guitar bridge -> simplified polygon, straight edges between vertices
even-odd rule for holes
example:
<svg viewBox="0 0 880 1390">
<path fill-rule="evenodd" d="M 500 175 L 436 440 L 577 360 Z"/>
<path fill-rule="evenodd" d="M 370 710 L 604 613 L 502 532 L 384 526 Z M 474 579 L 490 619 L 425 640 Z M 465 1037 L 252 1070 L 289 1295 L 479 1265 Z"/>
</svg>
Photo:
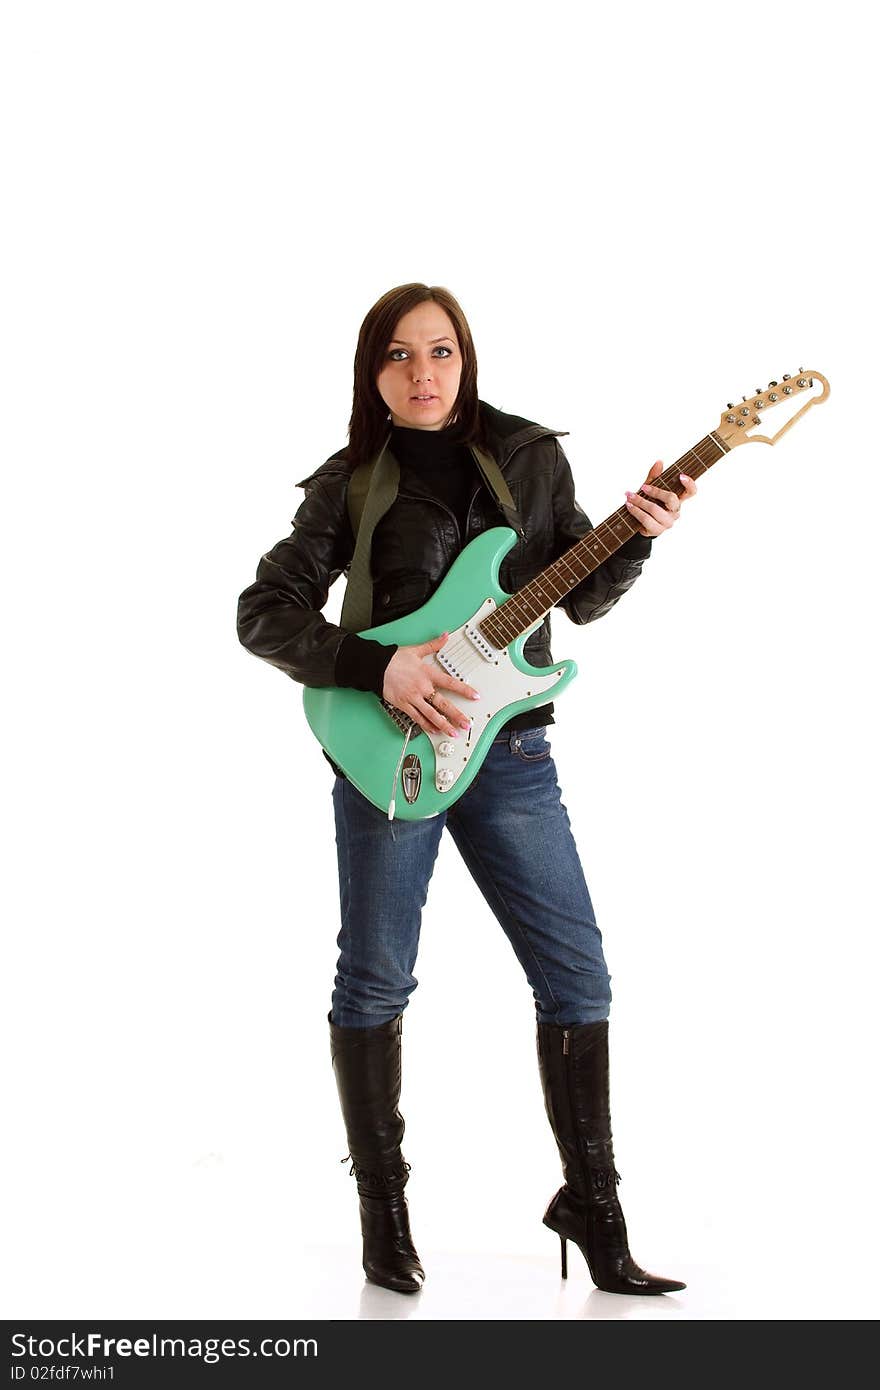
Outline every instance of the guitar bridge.
<svg viewBox="0 0 880 1390">
<path fill-rule="evenodd" d="M 379 697 L 382 707 L 398 728 L 404 735 L 410 732 L 411 741 L 424 731 L 423 726 L 383 698 Z"/>
</svg>

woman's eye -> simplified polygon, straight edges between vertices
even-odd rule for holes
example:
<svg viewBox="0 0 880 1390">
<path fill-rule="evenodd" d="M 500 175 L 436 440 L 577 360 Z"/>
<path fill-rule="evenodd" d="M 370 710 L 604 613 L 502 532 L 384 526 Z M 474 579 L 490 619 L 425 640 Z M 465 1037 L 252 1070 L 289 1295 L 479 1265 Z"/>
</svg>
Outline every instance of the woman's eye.
<svg viewBox="0 0 880 1390">
<path fill-rule="evenodd" d="M 405 349 L 393 349 L 389 351 L 388 355 L 391 360 L 402 360 L 396 356 L 399 353 L 406 357 L 407 354 Z M 434 352 L 442 352 L 451 357 L 453 350 L 449 347 L 445 345 L 437 345 Z"/>
</svg>

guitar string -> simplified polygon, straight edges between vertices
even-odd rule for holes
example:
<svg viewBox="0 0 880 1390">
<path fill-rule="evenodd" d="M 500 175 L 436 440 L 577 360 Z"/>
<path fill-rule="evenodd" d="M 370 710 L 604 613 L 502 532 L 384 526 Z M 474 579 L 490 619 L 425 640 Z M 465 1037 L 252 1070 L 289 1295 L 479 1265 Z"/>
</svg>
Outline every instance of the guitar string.
<svg viewBox="0 0 880 1390">
<path fill-rule="evenodd" d="M 697 451 L 703 447 L 709 442 L 710 436 L 707 436 L 705 439 L 700 441 L 695 447 L 688 450 L 676 464 L 671 465 L 669 469 L 665 470 L 655 481 L 655 485 L 659 485 L 667 481 L 672 482 L 675 476 L 675 470 L 684 471 L 684 461 L 689 453 L 693 456 L 701 470 L 701 473 L 707 472 L 710 467 L 722 457 L 724 452 L 729 452 L 729 450 L 721 450 L 715 458 L 706 459 L 702 459 Z M 454 647 L 450 648 L 446 653 L 451 659 L 454 659 L 454 663 L 457 669 L 461 671 L 463 676 L 471 674 L 470 672 L 483 666 L 483 660 L 478 654 L 474 653 L 466 639 L 463 635 Z M 600 523 L 593 531 L 602 545 L 606 548 L 604 538 L 596 534 L 604 527 L 609 527 L 610 518 L 604 522 Z M 609 556 L 614 553 L 620 543 L 618 539 L 618 544 L 609 550 Z M 717 439 L 712 438 L 712 443 L 716 448 L 720 448 Z M 564 555 L 558 558 L 568 565 L 571 569 L 571 562 L 566 562 Z M 466 661 L 464 657 L 461 653 L 472 656 L 470 660 Z M 584 541 L 586 535 L 592 534 L 588 532 L 585 536 L 580 538 L 578 544 Z M 447 696 L 456 693 L 453 691 L 446 691 Z M 389 817 L 393 817 L 393 809 L 389 811 Z M 611 530 L 612 539 L 614 537 L 613 527 Z M 668 472 L 670 475 L 669 479 L 665 478 Z M 505 644 L 505 649 L 510 644 Z M 534 620 L 536 626 L 538 620 Z M 517 597 L 514 594 L 510 597 Z M 510 640 L 515 641 L 516 637 Z M 527 588 L 528 584 L 522 588 Z M 701 474 L 696 475 L 701 477 Z M 592 574 L 592 571 L 587 572 Z M 523 592 L 523 589 L 518 592 Z"/>
<path fill-rule="evenodd" d="M 590 537 L 594 537 L 608 553 L 603 560 L 610 558 L 622 543 L 614 530 L 622 522 L 631 520 L 622 508 L 617 511 L 579 538 L 571 549 L 582 545 Z M 677 472 L 684 471 L 685 460 L 690 453 L 704 474 L 723 455 L 719 452 L 714 459 L 703 460 L 697 451 L 709 442 L 709 435 L 688 451 L 677 462 L 668 466 L 654 481 L 654 485 L 661 486 L 665 483 L 672 484 L 675 480 Z M 565 564 L 575 575 L 574 562 L 566 559 L 567 552 L 548 564 L 547 569 L 559 564 Z M 610 534 L 613 545 L 609 547 L 604 532 Z M 582 576 L 576 581 L 580 583 L 594 571 L 588 571 L 587 575 Z M 522 594 L 534 580 L 532 580 L 517 593 Z M 559 597 L 560 601 L 565 595 L 565 589 Z M 718 449 L 717 443 L 713 440 L 713 445 Z M 519 595 L 510 595 L 513 599 Z M 582 562 L 579 556 L 577 562 Z M 634 530 L 633 535 L 639 534 Z"/>
<path fill-rule="evenodd" d="M 483 658 L 474 652 L 466 638 L 463 634 L 452 648 L 443 647 L 442 651 L 461 674 L 462 678 L 468 677 L 470 673 L 483 667 Z M 609 517 L 579 539 L 576 545 L 582 544 L 588 535 L 593 535 L 603 547 L 608 550 L 607 558 L 614 554 L 620 543 L 619 539 L 614 536 L 614 521 Z M 708 437 L 700 442 L 695 447 L 688 450 L 677 463 L 669 466 L 655 481 L 655 485 L 662 485 L 662 482 L 672 482 L 674 478 L 676 469 L 683 471 L 683 464 L 688 454 L 692 455 L 704 473 L 717 459 L 703 460 L 697 451 L 708 442 Z M 567 561 L 564 554 L 550 564 L 565 563 L 572 573 L 577 574 L 573 561 Z M 612 548 L 608 547 L 603 531 L 609 532 L 611 539 L 617 541 Z M 630 519 L 624 514 L 619 512 L 613 515 L 618 521 Z M 454 695 L 456 691 L 448 690 L 444 692 L 447 696 Z M 525 585 L 518 593 L 523 593 L 529 586 Z M 592 570 L 576 582 L 580 582 L 592 572 Z M 438 661 L 439 668 L 444 669 L 442 663 Z M 559 599 L 565 596 L 565 589 Z M 516 641 L 516 636 L 510 640 Z M 510 597 L 516 598 L 517 594 Z M 506 643 L 505 648 L 510 645 Z M 538 620 L 534 620 L 536 625 Z"/>
<path fill-rule="evenodd" d="M 466 637 L 461 636 L 456 644 L 450 648 L 446 646 L 441 650 L 443 653 L 463 676 L 467 676 L 473 671 L 483 666 L 483 659 L 477 655 L 475 659 L 465 660 L 469 657 L 474 657 L 472 649 Z M 608 527 L 608 522 L 603 522 L 586 535 L 596 535 L 604 527 Z M 573 568 L 574 561 L 567 561 L 568 568 L 575 574 L 578 572 Z M 608 548 L 605 544 L 604 539 L 600 536 L 597 537 L 604 548 Z M 438 664 L 441 669 L 445 669 L 442 663 L 438 659 Z M 564 555 L 556 561 L 551 563 L 559 563 L 559 560 L 565 560 Z M 523 593 L 528 586 L 527 584 L 518 593 Z M 584 576 L 576 582 L 582 582 L 582 579 L 589 576 Z M 454 694 L 454 691 L 447 691 L 446 694 Z M 609 549 L 609 556 L 615 552 Z M 566 591 L 564 590 L 560 598 L 564 597 Z M 505 649 L 511 643 L 506 643 Z M 516 598 L 517 594 L 510 597 Z M 537 619 L 532 620 L 537 623 Z M 511 641 L 517 640 L 512 638 Z M 615 545 L 614 549 L 618 547 Z"/>
</svg>

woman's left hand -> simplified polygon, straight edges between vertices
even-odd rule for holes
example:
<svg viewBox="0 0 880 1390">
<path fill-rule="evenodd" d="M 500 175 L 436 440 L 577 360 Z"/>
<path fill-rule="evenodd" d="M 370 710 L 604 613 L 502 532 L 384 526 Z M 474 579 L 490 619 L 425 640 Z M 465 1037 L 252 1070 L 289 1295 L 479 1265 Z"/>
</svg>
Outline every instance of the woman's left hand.
<svg viewBox="0 0 880 1390">
<path fill-rule="evenodd" d="M 697 492 L 696 482 L 685 473 L 679 475 L 684 491 L 684 496 L 680 497 L 673 491 L 655 486 L 650 480 L 657 477 L 663 470 L 663 461 L 658 459 L 649 471 L 648 478 L 637 493 L 626 491 L 627 507 L 638 526 L 639 534 L 654 538 L 671 528 L 679 516 L 682 502 Z"/>
</svg>

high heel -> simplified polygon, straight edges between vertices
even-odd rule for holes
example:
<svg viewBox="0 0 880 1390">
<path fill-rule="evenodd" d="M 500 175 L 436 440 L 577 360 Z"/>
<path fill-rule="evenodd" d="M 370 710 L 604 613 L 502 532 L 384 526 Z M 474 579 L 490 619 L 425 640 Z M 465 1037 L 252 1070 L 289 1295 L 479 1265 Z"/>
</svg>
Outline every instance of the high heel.
<svg viewBox="0 0 880 1390">
<path fill-rule="evenodd" d="M 567 1278 L 566 1240 L 571 1239 L 583 1255 L 591 1278 L 598 1288 L 607 1292 L 651 1295 L 682 1290 L 687 1286 L 683 1282 L 647 1273 L 630 1257 L 622 1211 L 608 1213 L 597 1225 L 594 1214 L 580 1206 L 573 1194 L 564 1187 L 553 1197 L 542 1222 L 559 1235 L 562 1246 L 562 1277 Z"/>
<path fill-rule="evenodd" d="M 609 1109 L 607 1022 L 566 1027 L 541 1023 L 537 1025 L 538 1058 L 546 1109 L 562 1161 L 565 1182 L 548 1205 L 542 1222 L 561 1237 L 562 1278 L 567 1278 L 566 1240 L 573 1240 L 585 1258 L 592 1280 L 600 1290 L 613 1293 L 658 1294 L 685 1289 L 685 1283 L 646 1272 L 633 1259 L 629 1250 L 626 1225 L 615 1187 L 621 1179 L 615 1167 Z"/>
</svg>

